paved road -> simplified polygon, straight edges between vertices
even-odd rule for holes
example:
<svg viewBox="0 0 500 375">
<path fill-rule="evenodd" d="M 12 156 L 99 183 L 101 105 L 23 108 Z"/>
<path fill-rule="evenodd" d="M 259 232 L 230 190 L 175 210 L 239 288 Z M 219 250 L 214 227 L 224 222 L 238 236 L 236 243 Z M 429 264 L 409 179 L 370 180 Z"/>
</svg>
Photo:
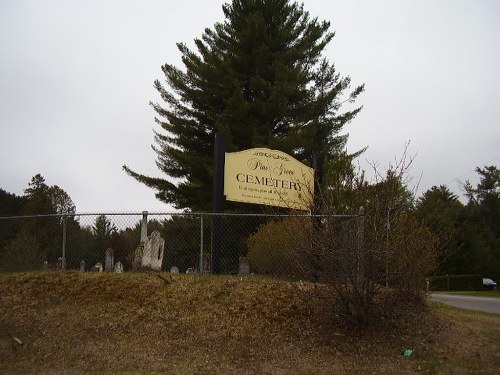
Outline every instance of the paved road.
<svg viewBox="0 0 500 375">
<path fill-rule="evenodd" d="M 457 295 L 445 294 L 437 293 L 433 293 L 429 296 L 431 300 L 443 303 L 464 309 L 485 312 L 500 315 L 500 298 L 481 297 L 477 297 Z"/>
</svg>

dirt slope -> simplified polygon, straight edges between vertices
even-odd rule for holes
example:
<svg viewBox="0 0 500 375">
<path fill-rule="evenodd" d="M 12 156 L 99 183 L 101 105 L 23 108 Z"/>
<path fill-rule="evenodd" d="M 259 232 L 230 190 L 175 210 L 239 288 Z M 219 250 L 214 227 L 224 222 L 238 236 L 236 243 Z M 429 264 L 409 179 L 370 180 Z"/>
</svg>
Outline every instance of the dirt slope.
<svg viewBox="0 0 500 375">
<path fill-rule="evenodd" d="M 189 275 L 178 275 L 170 284 L 167 274 L 130 273 L 118 274 L 41 272 L 18 274 L 0 274 L 0 374 L 77 374 L 84 373 L 107 374 L 341 374 L 395 374 L 432 373 L 439 367 L 445 368 L 447 356 L 463 356 L 446 349 L 446 340 L 453 344 L 455 323 L 451 318 L 429 311 L 418 311 L 403 319 L 399 317 L 364 332 L 352 333 L 335 324 L 330 311 L 318 304 L 312 289 L 303 290 L 295 283 L 256 277 L 216 277 Z M 490 357 L 489 361 L 477 363 L 482 368 L 495 367 L 495 358 Z M 413 357 L 405 358 L 402 350 L 412 347 L 415 351 Z M 476 361 L 482 360 L 475 354 L 471 354 Z M 477 339 L 485 347 L 489 344 Z"/>
</svg>

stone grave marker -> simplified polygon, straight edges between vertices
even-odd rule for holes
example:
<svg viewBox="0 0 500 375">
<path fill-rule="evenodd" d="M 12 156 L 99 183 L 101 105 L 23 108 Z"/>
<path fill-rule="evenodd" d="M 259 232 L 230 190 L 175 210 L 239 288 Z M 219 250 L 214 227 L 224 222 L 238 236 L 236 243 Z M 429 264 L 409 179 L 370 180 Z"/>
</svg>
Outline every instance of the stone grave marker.
<svg viewBox="0 0 500 375">
<path fill-rule="evenodd" d="M 161 270 L 164 252 L 164 248 L 165 240 L 161 236 L 159 232 L 155 230 L 148 236 L 144 246 L 142 258 L 142 267 L 150 268 L 154 270 Z"/>
<path fill-rule="evenodd" d="M 145 244 L 147 240 L 147 218 L 148 214 L 147 211 L 143 211 L 143 216 L 141 222 L 141 235 L 139 244 L 134 253 L 134 260 L 132 264 L 132 270 L 135 271 L 141 269 L 144 249 Z"/>
<path fill-rule="evenodd" d="M 103 272 L 103 270 L 102 263 L 99 262 L 95 264 L 96 265 L 91 268 L 92 273 L 93 272 Z"/>
<path fill-rule="evenodd" d="M 203 252 L 202 259 L 202 264 L 201 273 L 211 273 L 211 253 L 205 252 Z"/>
<path fill-rule="evenodd" d="M 114 266 L 114 272 L 117 273 L 122 273 L 123 271 L 123 265 L 119 260 Z"/>
<path fill-rule="evenodd" d="M 165 240 L 163 239 L 158 231 L 153 231 L 150 236 L 147 236 L 147 211 L 144 211 L 141 226 L 141 235 L 140 242 L 134 253 L 134 260 L 132 266 L 132 270 L 149 269 L 160 271 L 162 266 Z"/>
<path fill-rule="evenodd" d="M 173 266 L 172 268 L 171 266 L 170 273 L 173 274 L 179 274 L 179 268 L 175 266 Z"/>
<path fill-rule="evenodd" d="M 83 259 L 80 263 L 79 272 L 85 272 L 85 262 Z"/>
<path fill-rule="evenodd" d="M 113 249 L 109 248 L 105 251 L 105 263 L 104 270 L 107 272 L 109 272 L 113 271 L 114 263 L 114 253 Z"/>
<path fill-rule="evenodd" d="M 250 273 L 250 263 L 248 258 L 246 257 L 240 257 L 239 260 L 239 267 L 238 274 L 241 275 L 249 275 Z"/>
</svg>

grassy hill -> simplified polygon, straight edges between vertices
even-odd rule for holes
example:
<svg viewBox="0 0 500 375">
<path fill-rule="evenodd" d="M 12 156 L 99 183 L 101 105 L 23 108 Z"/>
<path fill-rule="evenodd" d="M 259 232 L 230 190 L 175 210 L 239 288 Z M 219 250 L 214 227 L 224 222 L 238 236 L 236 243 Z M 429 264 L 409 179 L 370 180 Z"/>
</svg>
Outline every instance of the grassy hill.
<svg viewBox="0 0 500 375">
<path fill-rule="evenodd" d="M 39 272 L 35 273 L 0 274 L 0 374 L 320 374 L 412 374 L 419 373 L 442 374 L 496 374 L 500 366 L 500 317 L 459 311 L 439 305 L 417 306 L 409 311 L 395 310 L 392 315 L 382 317 L 369 329 L 353 332 L 339 323 L 331 307 L 318 300 L 313 286 L 260 277 L 176 275 L 171 284 L 165 274 L 135 273 L 116 274 L 112 273 Z M 406 348 L 414 348 L 414 355 L 405 358 L 402 354 Z"/>
</svg>

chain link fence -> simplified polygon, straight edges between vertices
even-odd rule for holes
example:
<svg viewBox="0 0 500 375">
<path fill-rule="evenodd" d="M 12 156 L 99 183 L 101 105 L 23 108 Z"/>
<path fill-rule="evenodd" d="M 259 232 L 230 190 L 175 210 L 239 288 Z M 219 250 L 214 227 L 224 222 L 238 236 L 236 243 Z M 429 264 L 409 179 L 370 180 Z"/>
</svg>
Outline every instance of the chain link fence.
<svg viewBox="0 0 500 375">
<path fill-rule="evenodd" d="M 339 216 L 284 215 L 184 213 L 107 213 L 0 217 L 0 272 L 12 272 L 46 270 L 115 271 L 130 271 L 142 269 L 151 269 L 185 273 L 194 272 L 224 274 L 268 274 L 284 276 L 302 276 L 314 278 L 319 269 L 325 267 L 324 243 L 336 243 L 335 249 L 344 249 L 338 256 L 346 258 L 339 263 L 359 268 L 355 271 L 360 273 L 359 262 L 363 238 L 363 215 Z"/>
</svg>

